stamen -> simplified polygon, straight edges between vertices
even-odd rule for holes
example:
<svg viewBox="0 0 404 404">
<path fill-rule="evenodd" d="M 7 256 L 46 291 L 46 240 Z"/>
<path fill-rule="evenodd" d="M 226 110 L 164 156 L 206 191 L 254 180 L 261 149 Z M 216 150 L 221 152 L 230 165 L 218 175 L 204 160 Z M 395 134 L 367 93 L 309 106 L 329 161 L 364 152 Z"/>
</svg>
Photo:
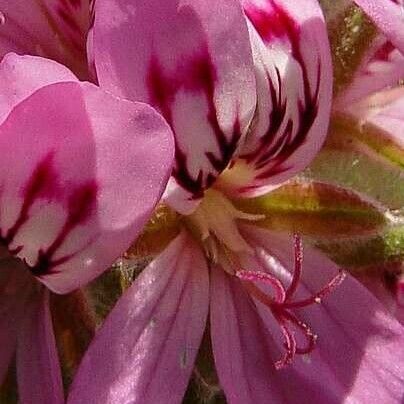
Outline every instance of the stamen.
<svg viewBox="0 0 404 404">
<path fill-rule="evenodd" d="M 301 277 L 303 257 L 303 249 L 301 237 L 297 234 L 294 234 L 294 250 L 295 260 L 294 271 L 292 281 L 288 288 L 286 292 L 286 300 L 288 300 L 296 291 Z"/>
<path fill-rule="evenodd" d="M 236 272 L 236 276 L 240 279 L 247 282 L 246 287 L 252 291 L 255 296 L 261 296 L 260 300 L 265 296 L 263 303 L 267 305 L 268 303 L 271 304 L 278 303 L 282 304 L 285 300 L 285 291 L 283 286 L 281 282 L 275 277 L 267 273 L 261 272 L 257 272 L 241 270 Z M 253 283 L 255 281 L 261 281 L 271 286 L 275 291 L 277 298 L 275 301 L 271 299 L 263 292 L 256 287 Z M 257 289 L 259 290 L 252 290 Z"/>
<path fill-rule="evenodd" d="M 308 325 L 300 320 L 293 314 L 287 311 L 282 314 L 287 320 L 299 328 L 305 335 L 307 339 L 308 345 L 304 348 L 296 348 L 296 353 L 302 355 L 307 354 L 313 351 L 318 337 L 311 329 Z"/>
<path fill-rule="evenodd" d="M 334 289 L 342 283 L 346 276 L 346 272 L 341 271 L 333 278 L 319 291 L 310 297 L 306 299 L 298 301 L 292 302 L 285 302 L 284 307 L 289 308 L 300 308 L 308 306 L 312 304 L 317 304 L 321 303 L 323 297 L 329 294 Z"/>
<path fill-rule="evenodd" d="M 288 328 L 286 322 L 281 318 L 278 319 L 280 327 L 285 339 L 285 344 L 286 352 L 283 357 L 279 360 L 275 362 L 275 368 L 278 370 L 283 368 L 291 363 L 292 363 L 294 357 L 297 351 L 296 342 L 294 337 Z"/>
<path fill-rule="evenodd" d="M 291 282 L 289 286 L 285 288 L 280 280 L 268 273 L 262 272 L 243 270 L 237 271 L 235 275 L 242 281 L 244 286 L 250 295 L 269 308 L 277 321 L 284 337 L 284 344 L 286 352 L 282 358 L 275 362 L 276 369 L 280 369 L 291 363 L 296 354 L 303 355 L 307 354 L 313 351 L 315 347 L 317 336 L 312 330 L 309 325 L 302 321 L 294 314 L 289 310 L 293 309 L 306 307 L 311 305 L 321 303 L 322 298 L 329 294 L 334 289 L 339 286 L 345 277 L 345 273 L 341 271 L 326 284 L 322 289 L 306 299 L 295 301 L 291 301 L 298 288 L 301 278 L 302 273 L 303 251 L 302 241 L 300 236 L 296 234 L 294 237 L 294 269 Z M 306 346 L 298 348 L 294 332 L 290 330 L 290 326 L 293 326 L 302 333 L 307 342 Z M 275 292 L 275 299 L 269 296 L 254 283 L 261 282 L 272 287 Z"/>
</svg>

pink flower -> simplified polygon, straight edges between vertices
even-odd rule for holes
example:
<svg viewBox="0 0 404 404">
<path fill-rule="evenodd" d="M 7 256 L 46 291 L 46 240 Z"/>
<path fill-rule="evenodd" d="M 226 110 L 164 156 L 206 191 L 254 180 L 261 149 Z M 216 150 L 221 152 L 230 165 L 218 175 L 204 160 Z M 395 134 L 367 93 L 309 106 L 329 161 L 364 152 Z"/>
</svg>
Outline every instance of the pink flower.
<svg viewBox="0 0 404 404">
<path fill-rule="evenodd" d="M 49 293 L 43 285 L 57 293 L 67 293 L 85 284 L 107 269 L 120 254 L 126 250 L 142 229 L 163 191 L 171 168 L 173 148 L 170 128 L 153 109 L 143 104 L 121 100 L 89 83 L 79 82 L 69 70 L 56 62 L 38 57 L 7 54 L 0 63 L 0 149 L 2 153 L 0 175 L 0 380 L 4 377 L 12 356 L 16 352 L 20 403 L 63 403 L 63 392 L 48 304 Z"/>
<path fill-rule="evenodd" d="M 394 45 L 394 46 L 404 52 L 404 32 L 403 28 L 404 18 L 404 4 L 403 0 L 354 0 L 355 3 L 363 9 L 379 28 Z"/>
<path fill-rule="evenodd" d="M 181 401 L 208 321 L 217 371 L 229 403 L 302 402 L 401 402 L 404 389 L 404 374 L 399 364 L 402 359 L 403 329 L 365 288 L 349 276 L 340 286 L 342 275 L 336 266 L 314 249 L 306 248 L 304 265 L 300 239 L 296 236 L 294 251 L 290 248 L 291 235 L 266 230 L 260 214 L 248 214 L 235 207 L 239 200 L 263 194 L 277 187 L 307 166 L 321 146 L 326 135 L 331 105 L 331 65 L 326 29 L 317 1 L 268 0 L 243 1 L 244 13 L 238 2 L 230 0 L 210 2 L 199 0 L 132 2 L 128 0 L 97 0 L 92 41 L 96 71 L 101 86 L 125 98 L 144 101 L 156 107 L 171 125 L 176 138 L 176 164 L 166 194 L 166 202 L 178 212 L 179 235 L 168 246 L 142 273 L 114 308 L 83 359 L 69 397 L 68 403 L 176 403 Z"/>
</svg>

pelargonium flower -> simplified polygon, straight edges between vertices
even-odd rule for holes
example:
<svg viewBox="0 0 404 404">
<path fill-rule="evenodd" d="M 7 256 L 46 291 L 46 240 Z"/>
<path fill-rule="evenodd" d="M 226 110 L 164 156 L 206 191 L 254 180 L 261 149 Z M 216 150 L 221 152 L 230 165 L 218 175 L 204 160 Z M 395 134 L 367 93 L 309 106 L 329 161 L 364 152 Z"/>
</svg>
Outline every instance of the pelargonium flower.
<svg viewBox="0 0 404 404">
<path fill-rule="evenodd" d="M 239 210 L 239 201 L 269 192 L 306 167 L 321 146 L 326 135 L 331 105 L 331 65 L 326 29 L 317 1 L 296 2 L 287 0 L 242 1 L 223 0 L 208 4 L 200 0 L 132 2 L 128 0 L 97 0 L 92 40 L 96 72 L 101 86 L 123 97 L 148 102 L 159 110 L 172 127 L 176 142 L 176 163 L 164 202 L 178 213 L 167 213 L 167 206 L 161 208 L 154 223 L 158 243 L 171 233 L 160 222 L 173 224 L 176 236 L 139 276 L 110 314 L 82 361 L 68 400 L 70 404 L 91 401 L 103 403 L 176 403 L 181 401 L 208 321 L 217 372 L 229 403 L 281 402 L 333 402 L 350 401 L 401 402 L 404 389 L 404 375 L 398 364 L 402 353 L 403 329 L 362 285 L 349 276 L 341 283 L 343 276 L 337 266 L 316 250 L 307 247 L 303 264 L 301 239 L 296 236 L 293 250 L 290 235 L 268 230 L 259 211 L 253 214 Z"/>
<path fill-rule="evenodd" d="M 379 28 L 394 45 L 394 46 L 403 51 L 404 49 L 404 34 L 402 24 L 403 26 L 404 12 L 404 4 L 403 0 L 354 0 L 356 4 L 362 8 L 369 16 Z"/>
<path fill-rule="evenodd" d="M 162 117 L 151 108 L 143 104 L 121 100 L 89 83 L 81 82 L 66 68 L 53 61 L 38 57 L 7 54 L 0 63 L 0 149 L 2 153 L 0 176 L 0 381 L 4 376 L 15 351 L 20 398 L 21 403 L 63 403 L 63 391 L 48 303 L 49 297 L 48 289 L 57 293 L 67 293 L 87 283 L 108 268 L 117 257 L 127 249 L 149 218 L 165 187 L 171 168 L 173 153 L 172 133 Z"/>
<path fill-rule="evenodd" d="M 10 52 L 14 52 L 21 55 L 33 55 L 45 57 L 59 62 L 70 68 L 80 79 L 88 79 L 90 73 L 88 68 L 86 50 L 86 42 L 91 20 L 91 5 L 89 0 L 18 0 L 12 1 L 0 0 L 0 58 Z"/>
</svg>

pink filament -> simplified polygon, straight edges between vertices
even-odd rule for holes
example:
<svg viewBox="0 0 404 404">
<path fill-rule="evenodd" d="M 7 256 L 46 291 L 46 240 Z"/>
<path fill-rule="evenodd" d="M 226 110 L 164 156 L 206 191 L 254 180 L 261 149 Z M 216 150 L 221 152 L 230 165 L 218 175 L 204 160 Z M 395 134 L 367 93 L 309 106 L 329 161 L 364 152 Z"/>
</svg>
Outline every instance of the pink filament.
<svg viewBox="0 0 404 404">
<path fill-rule="evenodd" d="M 251 296 L 269 308 L 277 321 L 284 337 L 284 344 L 286 351 L 283 357 L 275 363 L 275 368 L 280 369 L 292 362 L 296 354 L 302 355 L 307 354 L 313 351 L 315 346 L 317 337 L 308 325 L 299 319 L 289 310 L 309 306 L 313 304 L 320 303 L 322 298 L 327 295 L 342 282 L 345 277 L 345 273 L 341 271 L 334 277 L 320 290 L 311 296 L 305 299 L 296 301 L 291 301 L 297 289 L 300 282 L 302 273 L 303 251 L 302 241 L 300 236 L 296 234 L 294 237 L 294 269 L 291 283 L 286 289 L 276 277 L 267 273 L 262 272 L 241 270 L 236 272 L 236 276 L 243 281 L 244 286 Z M 290 330 L 290 326 L 293 326 L 303 334 L 307 341 L 306 347 L 298 347 L 294 333 Z M 274 289 L 276 297 L 275 299 L 263 292 L 260 288 L 255 285 L 255 282 L 262 282 L 269 285 Z"/>
</svg>

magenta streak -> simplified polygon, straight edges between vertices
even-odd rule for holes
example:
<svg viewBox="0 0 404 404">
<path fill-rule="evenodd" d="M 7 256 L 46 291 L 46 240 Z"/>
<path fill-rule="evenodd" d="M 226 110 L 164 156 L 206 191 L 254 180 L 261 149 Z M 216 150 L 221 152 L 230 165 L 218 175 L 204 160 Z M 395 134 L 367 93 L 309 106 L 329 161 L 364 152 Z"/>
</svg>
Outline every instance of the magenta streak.
<svg viewBox="0 0 404 404">
<path fill-rule="evenodd" d="M 39 250 L 37 263 L 31 267 L 31 270 L 34 275 L 39 276 L 50 272 L 49 270 L 69 260 L 74 254 L 71 254 L 53 261 L 54 255 L 63 244 L 69 234 L 75 227 L 88 221 L 92 214 L 95 208 L 96 197 L 97 193 L 97 186 L 94 181 L 89 181 L 89 182 L 76 188 L 68 200 L 68 212 L 66 220 L 62 228 L 50 246 L 45 251 Z"/>
<path fill-rule="evenodd" d="M 3 243 L 8 246 L 14 239 L 20 229 L 26 222 L 29 218 L 29 211 L 35 200 L 41 198 L 52 200 L 58 193 L 57 180 L 58 180 L 57 175 L 53 167 L 54 152 L 51 152 L 37 165 L 27 185 L 23 190 L 24 201 L 19 215 L 14 225 L 8 230 L 6 235 L 2 240 Z"/>
<path fill-rule="evenodd" d="M 215 84 L 217 80 L 216 71 L 211 59 L 209 52 L 206 47 L 196 58 L 177 67 L 175 77 L 165 77 L 163 70 L 156 56 L 151 57 L 147 78 L 152 104 L 156 105 L 174 130 L 174 126 L 172 114 L 172 106 L 177 92 L 181 89 L 196 92 L 203 90 L 208 104 L 207 119 L 214 133 L 220 152 L 220 156 L 216 156 L 211 152 L 204 152 L 206 156 L 215 172 L 216 173 L 205 173 L 200 169 L 195 179 L 188 169 L 188 155 L 181 150 L 176 140 L 176 166 L 173 171 L 173 176 L 181 186 L 192 194 L 194 199 L 201 197 L 205 189 L 211 186 L 220 172 L 224 170 L 231 160 L 241 136 L 241 128 L 237 118 L 234 123 L 232 134 L 228 139 L 219 125 L 216 106 L 214 102 L 214 94 Z"/>
<path fill-rule="evenodd" d="M 387 41 L 376 51 L 371 60 L 371 62 L 378 61 L 383 61 L 388 62 L 390 56 L 392 52 L 396 49 L 393 44 L 389 41 Z"/>
<path fill-rule="evenodd" d="M 269 119 L 270 124 L 267 131 L 260 140 L 260 144 L 256 150 L 248 154 L 240 156 L 249 163 L 255 160 L 262 160 L 268 153 L 270 157 L 279 146 L 270 147 L 274 137 L 278 131 L 286 115 L 286 99 L 282 104 L 282 83 L 279 70 L 276 66 L 275 69 L 278 86 L 278 91 L 276 91 L 273 81 L 269 73 L 266 74 L 269 87 L 272 106 Z M 267 150 L 263 150 L 263 145 L 266 145 Z"/>
<path fill-rule="evenodd" d="M 290 168 L 283 163 L 300 147 L 306 142 L 308 134 L 318 114 L 318 100 L 320 84 L 321 67 L 318 63 L 316 90 L 312 97 L 308 74 L 299 43 L 300 31 L 298 26 L 285 10 L 280 7 L 272 0 L 268 0 L 272 8 L 271 12 L 249 6 L 246 10 L 247 15 L 263 39 L 269 41 L 273 38 L 289 37 L 292 55 L 301 67 L 304 90 L 305 106 L 300 101 L 298 106 L 300 118 L 299 127 L 293 140 L 291 134 L 293 127 L 293 122 L 289 121 L 281 138 L 275 144 L 271 144 L 271 140 L 278 130 L 285 117 L 286 105 L 281 103 L 281 95 L 275 98 L 273 94 L 274 88 L 270 77 L 268 77 L 273 105 L 270 118 L 270 126 L 267 132 L 261 139 L 261 144 L 255 153 L 256 169 L 261 169 L 270 163 L 269 167 L 255 178 L 264 179 L 283 172 Z M 281 86 L 279 72 L 277 72 L 280 92 Z"/>
<path fill-rule="evenodd" d="M 66 221 L 61 230 L 49 247 L 44 251 L 40 250 L 38 253 L 38 259 L 36 264 L 30 267 L 33 274 L 39 276 L 50 272 L 51 269 L 65 262 L 75 254 L 53 260 L 54 255 L 62 245 L 69 233 L 77 226 L 86 222 L 90 217 L 95 207 L 97 187 L 94 181 L 89 181 L 88 183 L 78 186 L 72 192 L 68 200 Z M 18 246 L 12 250 L 9 247 L 22 227 L 30 218 L 30 211 L 36 201 L 40 199 L 51 200 L 62 202 L 62 190 L 59 184 L 57 173 L 53 166 L 54 154 L 52 151 L 43 160 L 39 162 L 27 184 L 22 190 L 22 195 L 24 199 L 20 212 L 14 224 L 7 232 L 5 236 L 0 236 L 0 243 L 6 246 L 12 255 L 16 255 L 21 252 L 24 246 Z"/>
</svg>

